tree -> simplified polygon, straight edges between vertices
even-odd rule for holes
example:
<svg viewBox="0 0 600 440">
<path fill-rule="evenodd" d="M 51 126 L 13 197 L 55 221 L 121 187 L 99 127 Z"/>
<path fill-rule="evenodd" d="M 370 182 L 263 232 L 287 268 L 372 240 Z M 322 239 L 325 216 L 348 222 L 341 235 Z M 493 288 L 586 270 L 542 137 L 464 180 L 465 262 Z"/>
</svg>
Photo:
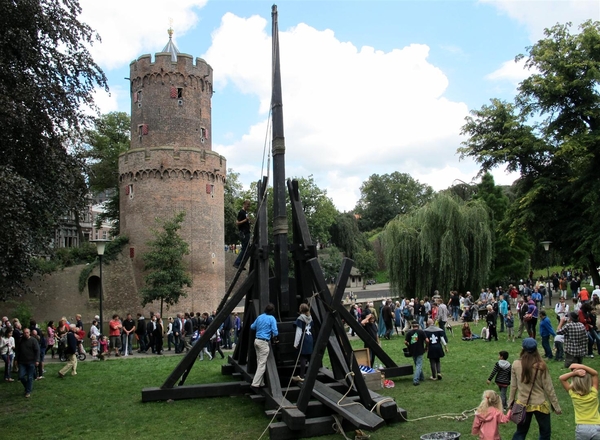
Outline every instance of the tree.
<svg viewBox="0 0 600 440">
<path fill-rule="evenodd" d="M 330 239 L 329 229 L 334 222 L 338 213 L 333 202 L 327 195 L 327 191 L 319 188 L 316 184 L 312 175 L 307 178 L 295 178 L 298 182 L 299 191 L 303 209 L 311 236 L 314 243 L 327 243 Z M 291 226 L 291 207 L 288 207 L 288 216 Z"/>
<path fill-rule="evenodd" d="M 545 38 L 528 48 L 528 54 L 516 56 L 517 60 L 526 59 L 525 66 L 535 72 L 520 84 L 514 105 L 493 99 L 491 105 L 472 112 L 461 132 L 469 137 L 459 150 L 461 157 L 472 157 L 481 165 L 482 173 L 499 165 L 520 173 L 520 179 L 515 184 L 517 212 L 511 226 L 512 231 L 526 230 L 535 243 L 547 239 L 553 241 L 553 249 L 572 264 L 582 264 L 588 267 L 596 284 L 600 284 L 600 277 L 596 269 L 600 251 L 600 207 L 596 201 L 600 189 L 600 88 L 600 22 L 587 21 L 580 26 L 580 33 L 570 34 L 570 24 L 555 26 L 545 31 Z"/>
<path fill-rule="evenodd" d="M 363 280 L 363 286 L 366 284 L 367 280 L 374 277 L 376 273 L 378 264 L 374 252 L 371 250 L 367 250 L 363 249 L 355 255 L 355 264 L 357 269 L 360 273 Z"/>
<path fill-rule="evenodd" d="M 77 212 L 84 206 L 87 189 L 83 176 L 83 164 L 69 153 L 66 142 L 81 135 L 81 126 L 89 119 L 84 112 L 84 106 L 93 106 L 92 92 L 96 85 L 106 89 L 106 77 L 92 58 L 87 48 L 98 38 L 88 26 L 77 20 L 81 10 L 77 1 L 24 0 L 3 2 L 0 6 L 0 66 L 0 147 L 0 192 L 3 206 L 2 219 L 3 227 L 0 233 L 0 291 L 5 295 L 20 293 L 23 288 L 23 281 L 33 273 L 32 256 L 50 253 L 50 243 L 57 221 L 68 213 Z"/>
<path fill-rule="evenodd" d="M 327 281 L 333 283 L 338 275 L 340 268 L 342 264 L 342 258 L 339 249 L 333 246 L 326 249 L 326 253 L 327 257 L 320 257 L 319 260 L 325 277 Z M 320 251 L 321 256 L 325 252 L 321 253 Z"/>
<path fill-rule="evenodd" d="M 509 199 L 500 186 L 495 185 L 493 176 L 489 173 L 484 173 L 480 184 L 476 185 L 476 192 L 473 198 L 484 201 L 491 213 L 493 235 L 493 258 L 490 279 L 494 286 L 505 285 L 509 282 L 525 276 L 523 269 L 532 249 L 532 244 L 527 235 L 521 232 L 514 240 L 516 231 L 511 233 L 510 226 L 515 214 L 515 209 L 509 209 Z"/>
<path fill-rule="evenodd" d="M 186 296 L 183 286 L 191 287 L 192 280 L 183 263 L 183 256 L 189 254 L 189 245 L 180 237 L 179 232 L 182 223 L 185 217 L 185 212 L 180 212 L 171 220 L 162 221 L 157 219 L 158 224 L 162 224 L 162 231 L 152 230 L 156 239 L 148 243 L 150 250 L 142 256 L 145 264 L 144 270 L 149 272 L 145 277 L 146 286 L 141 289 L 142 297 L 142 306 L 154 301 L 161 300 L 161 316 L 163 311 L 163 302 L 170 306 L 177 303 L 182 296 Z"/>
<path fill-rule="evenodd" d="M 371 175 L 368 180 L 361 185 L 361 195 L 354 212 L 360 215 L 359 226 L 363 232 L 382 227 L 389 221 L 398 215 L 407 213 L 414 208 L 422 206 L 430 200 L 434 193 L 433 189 L 429 185 L 420 183 L 409 175 L 405 173 L 394 172 L 390 174 L 379 175 L 375 174 Z"/>
<path fill-rule="evenodd" d="M 85 158 L 90 169 L 89 178 L 89 185 L 91 190 L 96 193 L 117 188 L 119 184 L 119 177 L 118 164 L 120 154 L 127 151 L 130 145 L 130 128 L 131 120 L 129 115 L 124 112 L 111 112 L 94 119 L 94 128 L 86 130 L 86 141 Z"/>
<path fill-rule="evenodd" d="M 124 112 L 112 112 L 94 119 L 94 128 L 86 130 L 86 138 L 80 154 L 88 166 L 89 170 L 89 187 L 94 194 L 108 191 L 112 194 L 104 206 L 104 212 L 100 213 L 96 219 L 97 227 L 107 221 L 111 223 L 111 236 L 119 236 L 120 229 L 119 180 L 118 162 L 120 154 L 128 150 L 130 143 L 130 127 L 131 121 L 129 115 Z"/>
<path fill-rule="evenodd" d="M 334 222 L 337 214 L 337 211 L 332 201 L 327 195 L 326 191 L 319 188 L 314 181 L 313 177 L 311 174 L 308 178 L 298 177 L 291 178 L 298 181 L 298 186 L 303 209 L 311 237 L 314 243 L 327 243 L 330 238 L 330 234 L 329 229 Z M 272 238 L 273 209 L 273 191 L 272 187 L 268 187 L 266 196 L 269 224 L 269 237 Z M 257 192 L 257 185 L 254 181 L 249 190 L 240 192 L 240 197 L 235 204 L 241 208 L 242 200 L 247 199 L 256 202 Z M 288 235 L 291 239 L 293 235 L 291 206 L 287 190 L 286 192 L 286 205 L 288 221 Z M 253 202 L 253 209 L 257 205 Z"/>
<path fill-rule="evenodd" d="M 383 233 L 384 247 L 391 285 L 394 290 L 405 296 L 422 296 L 430 294 L 436 289 L 445 294 L 452 289 L 463 291 L 479 288 L 487 282 L 492 256 L 492 236 L 491 223 L 487 207 L 480 201 L 465 202 L 447 193 L 439 193 L 426 205 L 391 221 L 386 226 Z"/>
<path fill-rule="evenodd" d="M 236 226 L 237 215 L 242 206 L 243 199 L 240 198 L 242 194 L 243 188 L 242 184 L 239 181 L 239 173 L 235 173 L 230 167 L 227 171 L 227 178 L 225 183 L 224 198 L 224 216 L 225 234 L 224 243 L 230 244 L 239 242 L 239 234 L 237 224 Z"/>
<path fill-rule="evenodd" d="M 368 241 L 362 232 L 358 229 L 358 222 L 354 214 L 348 213 L 342 213 L 337 215 L 335 222 L 331 225 L 330 232 L 332 243 L 340 249 L 349 258 L 354 258 L 354 255 L 363 250 L 371 247 Z"/>
</svg>

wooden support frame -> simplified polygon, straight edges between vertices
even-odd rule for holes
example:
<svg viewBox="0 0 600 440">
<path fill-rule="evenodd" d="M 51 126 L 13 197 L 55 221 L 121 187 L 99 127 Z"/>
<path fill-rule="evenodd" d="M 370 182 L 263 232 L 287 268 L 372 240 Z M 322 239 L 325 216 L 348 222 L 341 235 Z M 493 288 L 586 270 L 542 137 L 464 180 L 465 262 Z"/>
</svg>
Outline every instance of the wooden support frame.
<svg viewBox="0 0 600 440">
<path fill-rule="evenodd" d="M 311 237 L 302 205 L 297 181 L 287 181 L 287 189 L 291 203 L 293 243 L 289 245 L 285 195 L 285 143 L 283 128 L 277 16 L 277 7 L 273 5 L 273 90 L 271 106 L 273 118 L 273 195 L 274 230 L 273 246 L 269 245 L 268 232 L 267 195 L 268 178 L 264 176 L 257 186 L 257 213 L 253 237 L 241 265 L 218 307 L 216 315 L 204 334 L 182 359 L 160 388 L 145 388 L 142 392 L 142 401 L 189 399 L 198 397 L 235 396 L 248 394 L 253 401 L 266 404 L 268 414 L 280 413 L 278 422 L 270 426 L 271 440 L 317 436 L 332 432 L 332 413 L 343 416 L 342 425 L 374 430 L 387 421 L 395 421 L 399 412 L 395 402 L 386 401 L 377 406 L 378 415 L 371 411 L 384 398 L 368 389 L 360 370 L 342 321 L 346 321 L 386 366 L 386 372 L 400 374 L 410 366 L 398 366 L 352 317 L 342 304 L 343 293 L 353 262 L 347 258 L 343 260 L 333 294 L 329 290 L 317 258 L 317 251 Z M 199 353 L 217 329 L 244 298 L 244 319 L 238 344 L 221 372 L 239 378 L 238 382 L 196 385 L 184 385 Z M 255 335 L 250 327 L 269 302 L 274 304 L 282 342 L 279 350 L 272 349 L 267 360 L 265 380 L 267 387 L 257 390 L 249 388 L 256 369 Z M 297 362 L 297 353 L 290 349 L 298 307 L 302 302 L 312 302 L 313 328 L 316 335 L 314 348 L 304 382 L 286 390 L 282 380 L 288 381 Z M 326 349 L 331 363 L 331 370 L 321 367 Z M 249 265 L 248 275 L 236 290 L 243 268 Z M 290 255 L 293 263 L 295 279 L 289 277 Z M 341 392 L 349 394 L 342 400 L 350 406 L 340 406 Z M 274 257 L 274 273 L 270 272 L 269 259 Z"/>
</svg>

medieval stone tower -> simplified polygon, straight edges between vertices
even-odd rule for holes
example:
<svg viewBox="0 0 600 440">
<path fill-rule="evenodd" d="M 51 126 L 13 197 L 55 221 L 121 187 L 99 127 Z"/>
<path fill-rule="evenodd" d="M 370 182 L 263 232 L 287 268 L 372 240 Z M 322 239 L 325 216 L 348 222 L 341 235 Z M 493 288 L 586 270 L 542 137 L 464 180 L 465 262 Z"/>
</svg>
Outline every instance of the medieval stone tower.
<svg viewBox="0 0 600 440">
<path fill-rule="evenodd" d="M 212 68 L 203 59 L 180 53 L 172 41 L 172 30 L 169 28 L 169 41 L 162 52 L 156 53 L 153 63 L 150 55 L 142 55 L 130 64 L 131 108 L 131 142 L 129 150 L 119 157 L 121 232 L 129 237 L 129 255 L 133 262 L 136 285 L 139 291 L 144 279 L 142 255 L 148 250 L 147 242 L 154 238 L 151 229 L 158 229 L 155 218 L 170 219 L 178 212 L 185 211 L 186 215 L 180 234 L 189 245 L 190 252 L 185 261 L 193 279 L 193 285 L 172 311 L 209 311 L 215 309 L 225 292 L 224 241 L 224 186 L 226 174 L 226 159 L 211 150 L 211 106 L 213 74 Z"/>
</svg>

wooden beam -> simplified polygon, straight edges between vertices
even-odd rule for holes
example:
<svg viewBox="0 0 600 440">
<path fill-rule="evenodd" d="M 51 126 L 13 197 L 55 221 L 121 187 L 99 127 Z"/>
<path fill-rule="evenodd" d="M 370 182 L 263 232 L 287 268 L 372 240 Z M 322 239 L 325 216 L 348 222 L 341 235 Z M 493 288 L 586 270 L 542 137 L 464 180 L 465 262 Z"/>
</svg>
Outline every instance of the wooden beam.
<svg viewBox="0 0 600 440">
<path fill-rule="evenodd" d="M 342 358 L 337 359 L 345 363 L 341 372 L 339 362 L 331 362 L 336 379 L 344 379 L 349 385 L 353 383 L 360 397 L 363 404 L 370 409 L 374 403 L 370 397 L 369 391 L 357 363 L 351 346 L 344 328 L 341 322 L 340 314 L 336 313 L 336 317 L 335 324 L 333 328 L 337 338 L 340 342 L 344 353 Z M 332 308 L 338 313 L 338 309 L 337 305 L 341 305 L 341 299 L 343 294 L 346 281 L 353 262 L 344 258 L 342 268 L 343 270 L 345 266 L 348 273 L 344 279 L 341 270 L 338 276 L 338 280 L 335 291 L 335 298 L 341 298 L 338 300 L 331 299 L 330 303 Z M 326 287 L 326 283 L 321 268 L 315 258 L 308 262 L 313 273 L 313 276 L 318 287 L 322 289 Z M 354 373 L 354 377 L 350 379 L 347 375 L 349 368 Z M 330 359 L 335 358 L 336 354 L 330 354 Z M 328 292 L 323 296 L 331 298 Z M 338 364 L 338 370 L 334 369 Z"/>
<path fill-rule="evenodd" d="M 373 353 L 383 362 L 386 367 L 397 367 L 396 363 L 388 355 L 366 331 L 356 320 L 341 302 L 335 305 L 336 310 L 338 311 L 342 319 L 351 326 L 351 327 Z"/>
<path fill-rule="evenodd" d="M 385 375 L 386 379 L 391 378 L 405 376 L 412 376 L 414 372 L 413 364 L 408 364 L 395 367 L 380 369 Z"/>
<path fill-rule="evenodd" d="M 320 366 L 322 365 L 324 352 L 328 344 L 330 335 L 336 318 L 335 313 L 325 312 L 324 320 L 317 336 L 306 376 L 305 381 L 299 396 L 297 403 L 298 408 L 302 411 L 306 410 L 310 397 L 310 391 L 316 379 Z M 352 265 L 351 260 L 345 259 L 342 264 L 337 280 L 345 282 L 350 272 Z M 340 302 L 344 291 L 343 289 L 336 289 L 336 293 L 329 303 L 325 303 L 325 307 L 331 308 L 333 303 Z M 330 297 L 328 290 L 326 296 L 323 292 L 319 292 L 324 297 Z M 320 268 L 317 261 L 317 266 L 320 272 Z M 314 262 L 315 258 L 309 261 Z"/>
<path fill-rule="evenodd" d="M 312 395 L 352 424 L 359 429 L 376 430 L 385 424 L 384 419 L 368 410 L 361 404 L 357 404 L 350 400 L 342 399 L 343 395 L 330 388 L 318 381 L 316 381 L 312 390 Z"/>
<path fill-rule="evenodd" d="M 248 289 L 252 284 L 252 278 L 250 275 L 242 284 L 238 290 L 224 306 L 220 313 L 215 317 L 204 333 L 181 360 L 160 388 L 173 388 L 178 379 L 192 368 L 201 350 L 209 342 L 210 338 L 243 298 Z M 183 386 L 183 383 L 178 384 Z"/>
<path fill-rule="evenodd" d="M 190 399 L 202 397 L 216 397 L 242 395 L 247 391 L 239 382 L 228 382 L 226 383 L 217 383 L 194 385 L 181 386 L 174 388 L 160 388 L 156 387 L 144 388 L 142 391 L 142 402 L 160 401 Z"/>
<path fill-rule="evenodd" d="M 325 416 L 327 417 L 322 417 L 307 419 L 304 427 L 299 430 L 292 430 L 283 422 L 277 422 L 269 425 L 269 436 L 270 440 L 287 440 L 298 439 L 321 436 L 335 433 L 333 426 L 336 423 L 332 416 Z"/>
</svg>

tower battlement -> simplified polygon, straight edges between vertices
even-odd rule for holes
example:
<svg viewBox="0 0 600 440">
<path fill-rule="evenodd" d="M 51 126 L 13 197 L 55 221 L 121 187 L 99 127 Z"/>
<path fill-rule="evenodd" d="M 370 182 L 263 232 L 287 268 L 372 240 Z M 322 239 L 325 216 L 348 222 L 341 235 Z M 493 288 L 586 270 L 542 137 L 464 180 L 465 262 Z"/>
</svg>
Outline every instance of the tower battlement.
<svg viewBox="0 0 600 440">
<path fill-rule="evenodd" d="M 167 72 L 172 71 L 179 71 L 183 70 L 191 74 L 197 75 L 201 77 L 208 74 L 212 77 L 212 67 L 203 59 L 199 57 L 195 58 L 191 55 L 181 53 L 177 54 L 177 60 L 173 61 L 173 57 L 171 53 L 167 52 L 157 52 L 155 55 L 155 60 L 153 63 L 151 54 L 146 54 L 142 55 L 130 63 L 130 70 L 137 73 L 151 70 L 155 71 L 157 67 Z"/>
<path fill-rule="evenodd" d="M 190 55 L 173 52 L 160 52 L 155 54 L 155 59 L 153 63 L 150 55 L 143 55 L 130 64 L 131 98 L 131 148 L 150 148 L 165 145 L 176 145 L 180 147 L 193 147 L 212 150 L 211 133 L 211 103 L 213 91 L 212 82 L 213 68 L 200 58 L 195 59 Z"/>
</svg>

